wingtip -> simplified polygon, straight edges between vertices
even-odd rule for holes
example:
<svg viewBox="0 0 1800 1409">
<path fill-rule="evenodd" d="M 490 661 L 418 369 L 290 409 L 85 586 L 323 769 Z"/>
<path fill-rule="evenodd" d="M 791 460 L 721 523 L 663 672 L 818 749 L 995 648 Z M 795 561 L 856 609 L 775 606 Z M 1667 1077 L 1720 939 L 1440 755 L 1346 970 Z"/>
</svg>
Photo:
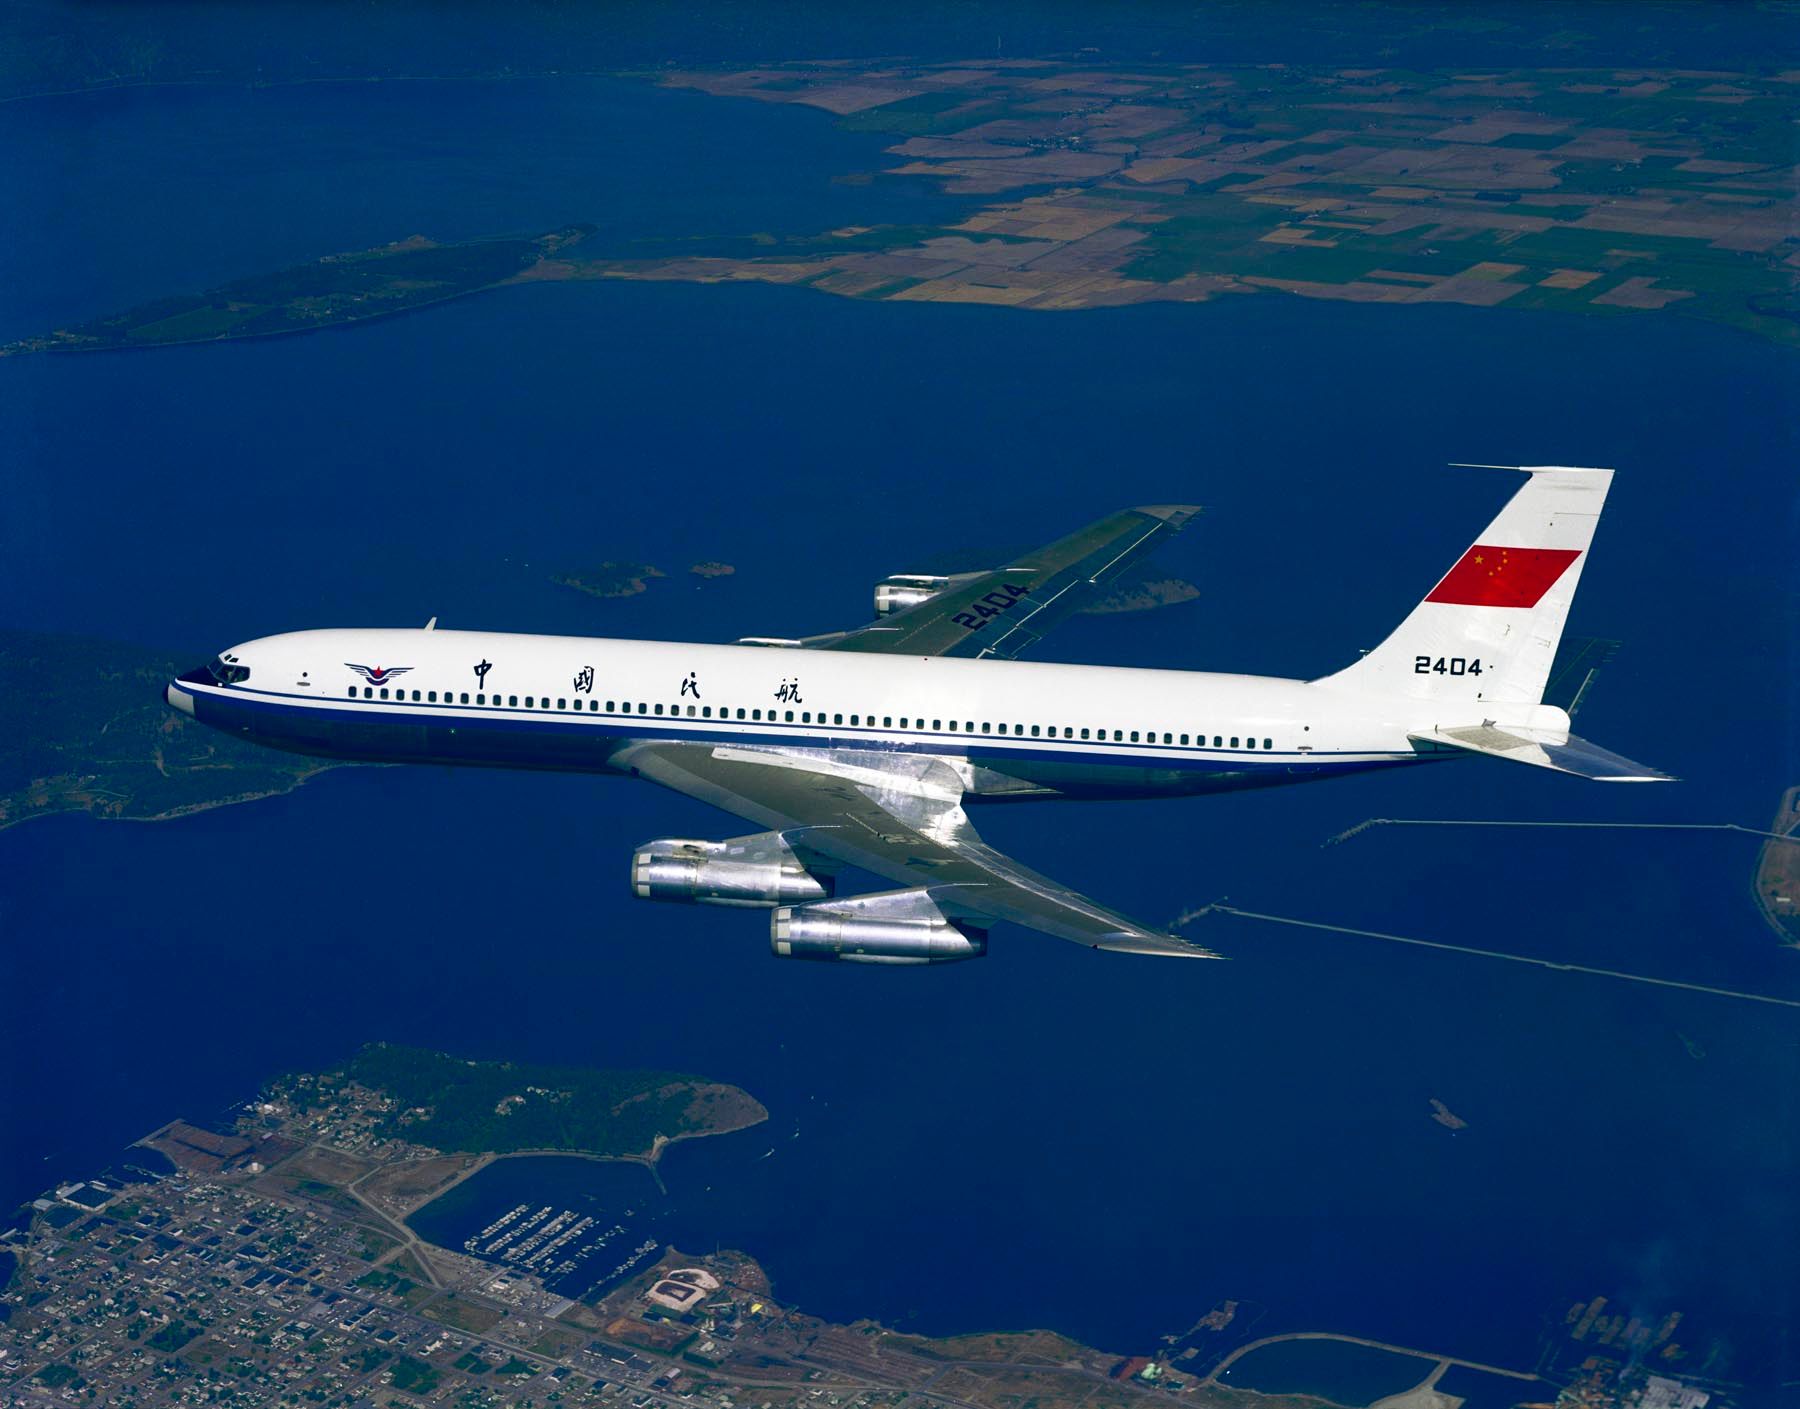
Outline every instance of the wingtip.
<svg viewBox="0 0 1800 1409">
<path fill-rule="evenodd" d="M 1134 506 L 1134 511 L 1166 522 L 1177 528 L 1204 512 L 1204 506 L 1175 504 Z"/>
<path fill-rule="evenodd" d="M 1092 947 L 1113 952 L 1131 953 L 1155 957 L 1170 957 L 1223 960 L 1228 957 L 1175 935 L 1155 933 L 1138 934 L 1120 933 L 1095 943 Z"/>
</svg>

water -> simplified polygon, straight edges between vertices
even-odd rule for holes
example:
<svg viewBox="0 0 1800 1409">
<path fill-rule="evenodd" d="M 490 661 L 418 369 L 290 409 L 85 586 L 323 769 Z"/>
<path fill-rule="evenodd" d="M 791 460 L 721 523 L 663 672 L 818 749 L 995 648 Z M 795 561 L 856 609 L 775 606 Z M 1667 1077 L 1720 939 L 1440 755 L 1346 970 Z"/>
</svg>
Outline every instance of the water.
<svg viewBox="0 0 1800 1409">
<path fill-rule="evenodd" d="M 860 623 L 873 580 L 958 543 L 1045 541 L 1122 503 L 1201 500 L 1210 512 L 1162 561 L 1203 588 L 1195 605 L 1064 628 L 1052 657 L 1316 675 L 1349 659 L 1399 619 L 1510 490 L 1503 475 L 1438 467 L 1462 459 L 1620 465 L 1574 626 L 1629 641 L 1581 719 L 1584 733 L 1689 780 L 1671 789 L 1610 789 L 1477 764 L 1233 799 L 984 813 L 984 833 L 1039 868 L 1155 922 L 1225 893 L 1238 905 L 1795 996 L 1800 982 L 1745 896 L 1754 844 L 1726 836 L 1378 831 L 1322 853 L 1318 841 L 1372 814 L 1762 821 L 1794 774 L 1795 360 L 1743 337 L 1670 319 L 1587 321 L 1453 308 L 1375 309 L 1266 298 L 1047 317 L 986 309 L 865 305 L 782 289 L 579 285 L 510 290 L 351 331 L 258 343 L 0 363 L 0 442 L 12 447 L 0 559 L 4 620 L 194 650 L 301 625 L 402 622 L 717 640 Z M 938 1332 L 1047 1325 L 1119 1351 L 1147 1347 L 1226 1296 L 1269 1307 L 1257 1330 L 1329 1329 L 1529 1366 L 1544 1318 L 1593 1295 L 1731 1342 L 1739 1375 L 1792 1375 L 1796 1026 L 1788 1013 L 1220 919 L 1198 934 L 1232 963 L 1161 966 L 1004 931 L 987 962 L 938 972 L 880 973 L 772 963 L 761 916 L 639 905 L 623 885 L 629 848 L 651 836 L 724 835 L 737 823 L 651 787 L 614 780 L 399 769 L 335 773 L 290 796 L 153 826 L 58 818 L 0 834 L 0 985 L 31 1005 L 0 1046 L 0 1200 L 100 1169 L 122 1143 L 176 1115 L 214 1112 L 279 1070 L 319 1068 L 378 1038 L 493 1058 L 686 1069 L 746 1086 L 771 1109 L 766 1127 L 669 1151 L 667 1235 L 746 1248 L 805 1310 Z M 443 236 L 607 217 L 649 236 L 742 217 L 742 228 L 815 229 L 863 200 L 826 179 L 870 156 L 820 115 L 590 83 L 415 86 L 404 100 L 329 89 L 113 95 L 4 113 L 62 164 L 93 179 L 55 184 L 21 224 L 31 273 L 0 311 L 6 336 L 313 254 L 426 230 Z M 680 162 L 720 161 L 692 182 L 646 179 L 618 209 L 558 132 L 646 132 L 690 101 Z M 549 573 L 623 555 L 672 571 L 641 598 L 604 604 L 553 588 Z M 384 103 L 381 143 L 357 146 L 342 104 Z M 155 209 L 139 174 L 161 151 L 175 195 Z M 787 155 L 731 186 L 736 162 L 766 141 Z M 272 130 L 331 160 L 269 162 Z M 738 575 L 696 586 L 685 565 L 718 557 Z M 1454 1135 L 1428 1119 L 1435 1096 L 1470 1123 Z M 897 191 L 890 211 L 943 200 Z"/>
<path fill-rule="evenodd" d="M 1253 1351 L 1237 1361 L 1221 1378 L 1224 1383 L 1269 1394 L 1310 1394 L 1345 1406 L 1364 1406 L 1415 1387 L 1431 1372 L 1431 1362 L 1368 1347 L 1333 1341 L 1304 1340 L 1279 1342 Z"/>
</svg>

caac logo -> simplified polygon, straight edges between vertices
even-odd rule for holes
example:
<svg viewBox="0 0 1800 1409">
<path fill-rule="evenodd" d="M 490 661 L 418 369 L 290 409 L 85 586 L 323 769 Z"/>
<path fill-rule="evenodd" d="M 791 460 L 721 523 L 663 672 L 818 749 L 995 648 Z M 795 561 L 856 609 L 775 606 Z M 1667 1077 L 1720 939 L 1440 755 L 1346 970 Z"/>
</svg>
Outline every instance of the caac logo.
<svg viewBox="0 0 1800 1409">
<path fill-rule="evenodd" d="M 346 666 L 371 684 L 382 685 L 405 673 L 410 671 L 413 667 L 371 667 L 364 665 L 345 662 Z"/>
</svg>

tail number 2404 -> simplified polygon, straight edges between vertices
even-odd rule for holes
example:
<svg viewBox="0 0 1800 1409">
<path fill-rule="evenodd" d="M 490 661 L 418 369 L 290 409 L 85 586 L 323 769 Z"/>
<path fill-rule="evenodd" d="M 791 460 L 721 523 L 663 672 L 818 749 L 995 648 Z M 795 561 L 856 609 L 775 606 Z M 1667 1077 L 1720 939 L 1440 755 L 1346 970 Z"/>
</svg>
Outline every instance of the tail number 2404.
<svg viewBox="0 0 1800 1409">
<path fill-rule="evenodd" d="M 1426 655 L 1416 655 L 1413 670 L 1418 674 L 1462 675 L 1479 676 L 1484 672 L 1479 658 L 1471 659 L 1459 657 L 1436 658 Z"/>
</svg>

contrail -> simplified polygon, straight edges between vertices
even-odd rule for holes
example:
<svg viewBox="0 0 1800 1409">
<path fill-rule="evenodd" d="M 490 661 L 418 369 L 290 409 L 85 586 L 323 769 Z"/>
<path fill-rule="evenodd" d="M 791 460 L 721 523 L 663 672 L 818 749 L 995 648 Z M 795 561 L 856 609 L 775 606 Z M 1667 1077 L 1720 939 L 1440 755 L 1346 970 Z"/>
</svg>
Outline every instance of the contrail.
<svg viewBox="0 0 1800 1409">
<path fill-rule="evenodd" d="M 1181 927 L 1200 917 L 1215 913 L 1295 927 L 1346 934 L 1518 963 L 1563 972 L 1581 973 L 1729 998 L 1800 1009 L 1800 1000 L 1784 998 L 1577 964 L 1573 964 L 1390 933 L 1249 911 L 1221 903 L 1216 903 L 1185 912 L 1173 922 L 1174 927 Z"/>
<path fill-rule="evenodd" d="M 1375 826 L 1501 827 L 1710 831 L 1727 831 L 1776 840 L 1800 843 L 1800 836 L 1744 826 L 1732 823 L 1667 823 L 1580 821 L 1548 821 L 1477 819 L 1400 819 L 1379 817 L 1368 819 L 1327 839 L 1321 846 L 1326 847 L 1342 843 Z"/>
</svg>

